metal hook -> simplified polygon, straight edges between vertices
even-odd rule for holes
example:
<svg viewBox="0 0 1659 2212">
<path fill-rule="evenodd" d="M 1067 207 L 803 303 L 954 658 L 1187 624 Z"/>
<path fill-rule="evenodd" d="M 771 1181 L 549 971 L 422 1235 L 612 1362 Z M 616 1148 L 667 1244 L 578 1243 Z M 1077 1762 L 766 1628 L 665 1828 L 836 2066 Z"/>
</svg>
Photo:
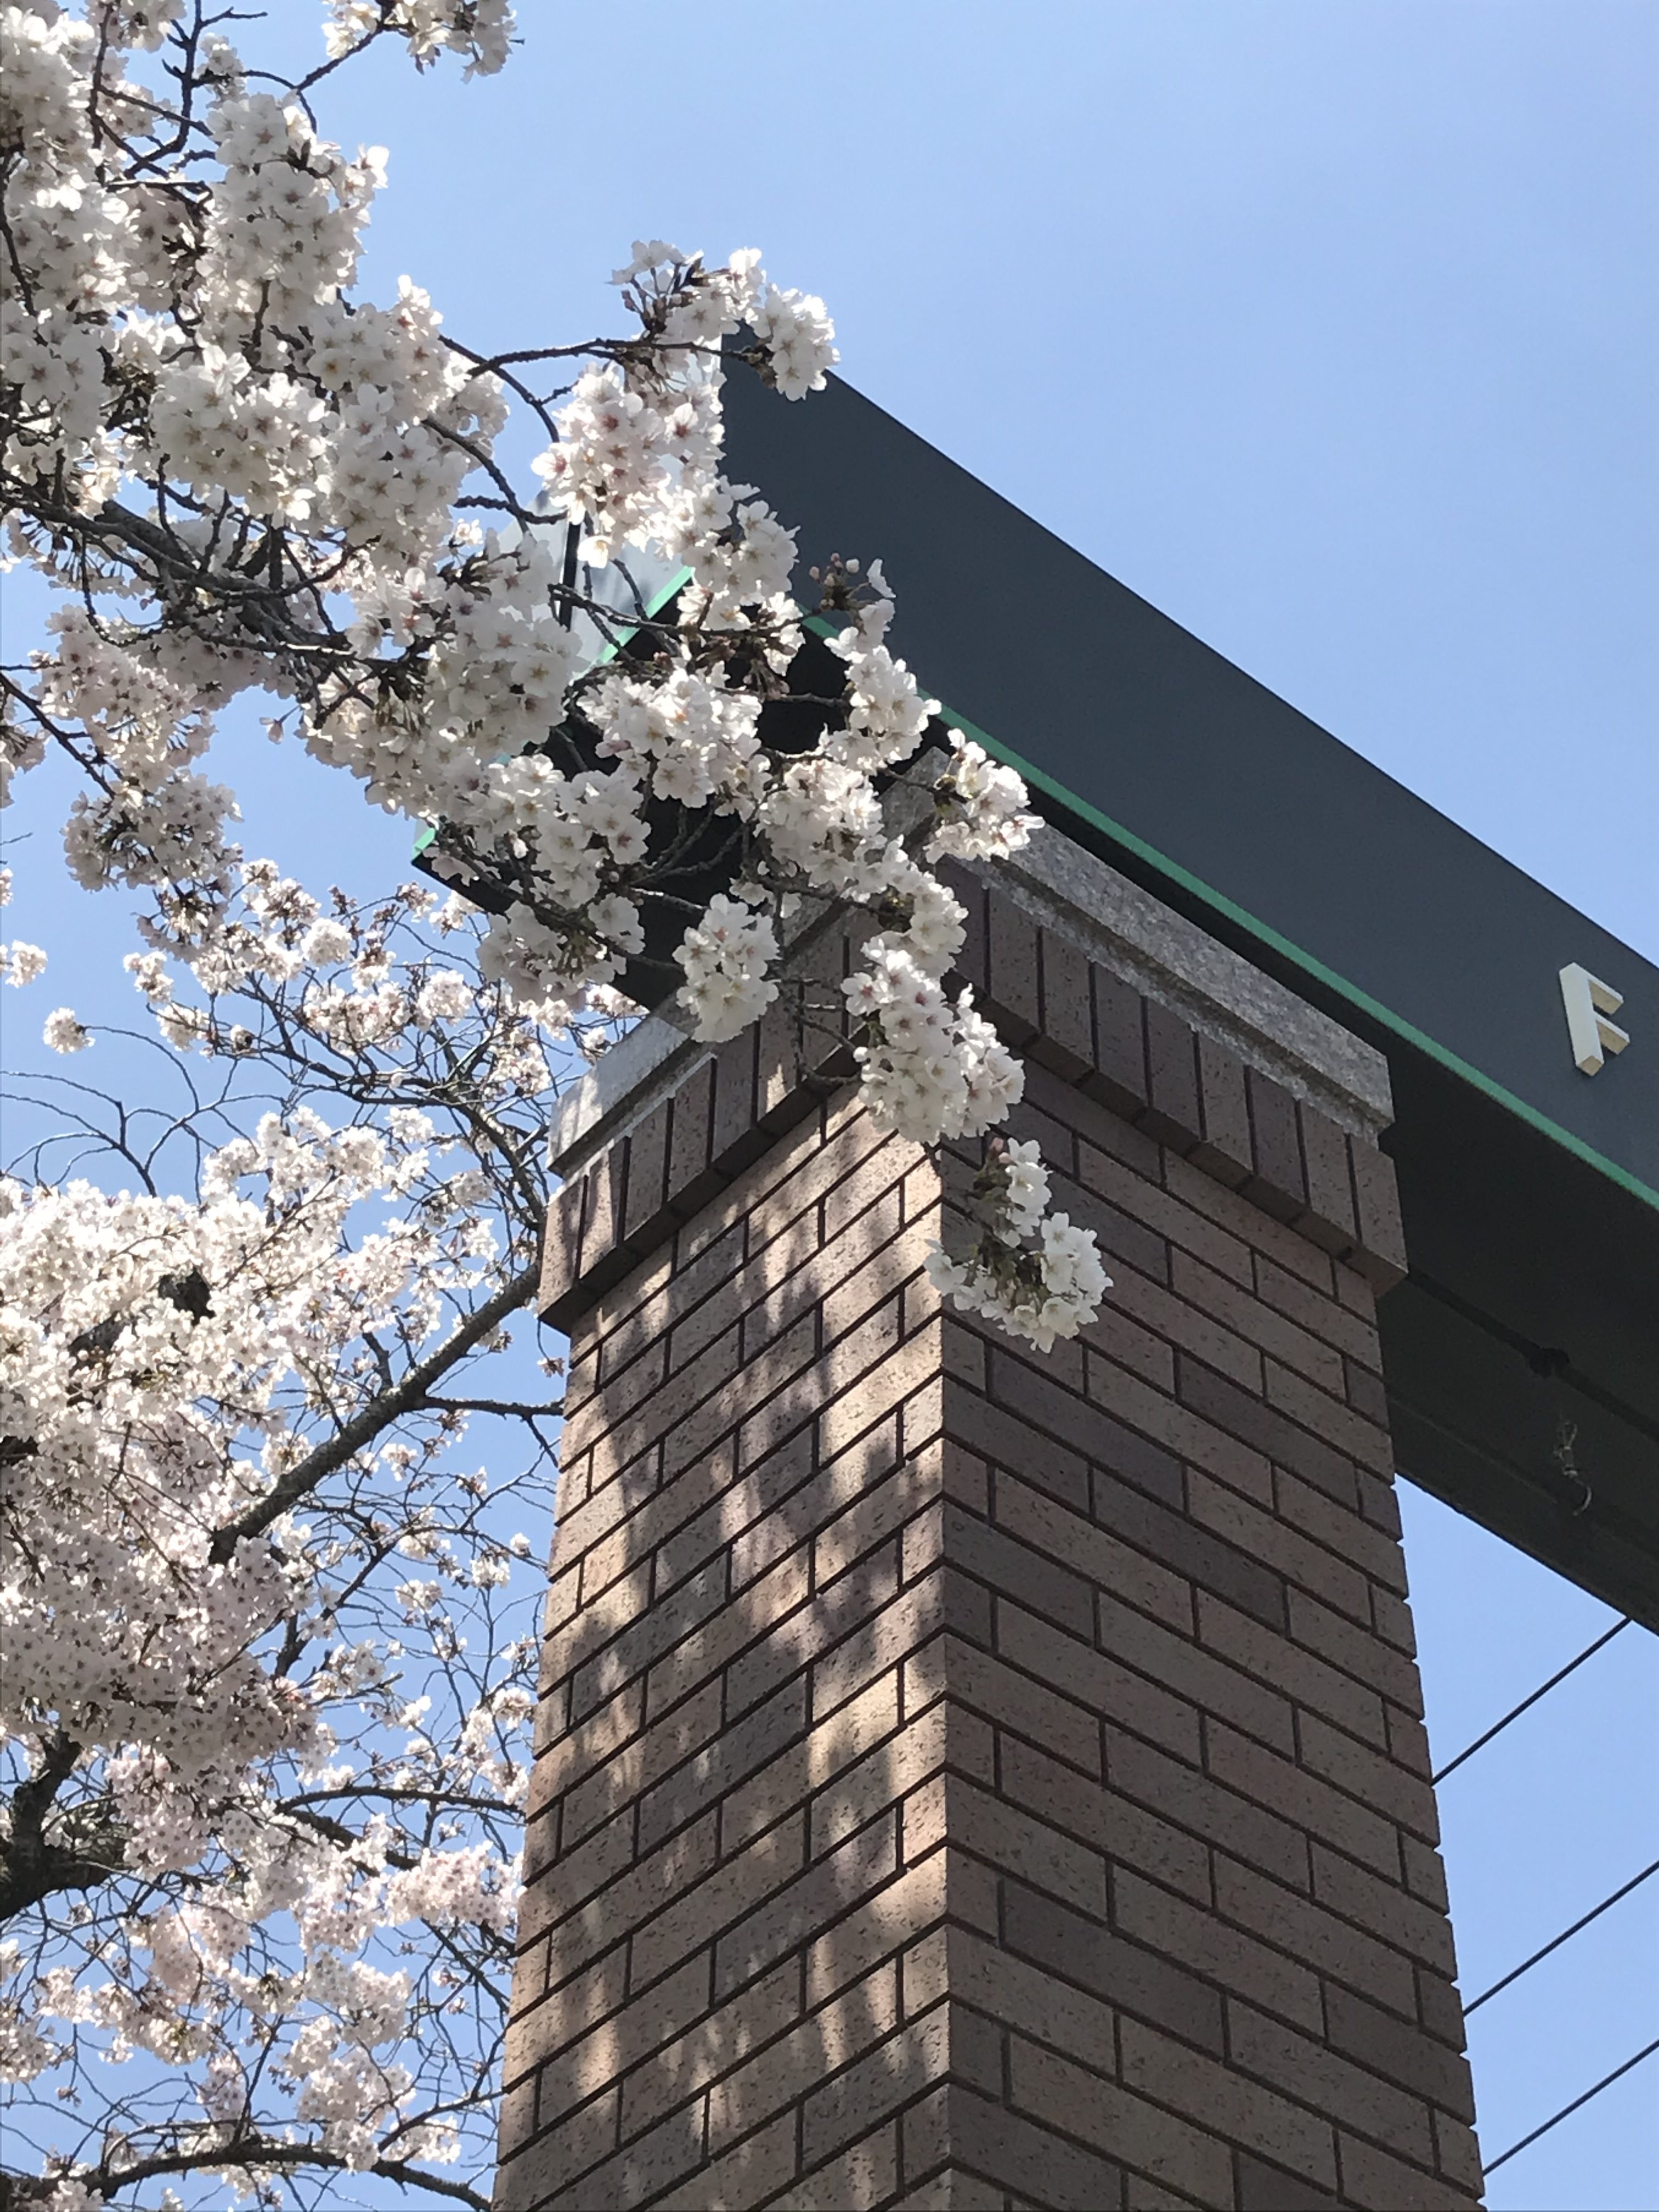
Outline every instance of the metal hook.
<svg viewBox="0 0 1659 2212">
<path fill-rule="evenodd" d="M 1553 1455 L 1559 1465 L 1564 1480 L 1579 1496 L 1569 1510 L 1572 1517 L 1577 1518 L 1589 1510 L 1593 1502 L 1593 1492 L 1577 1466 L 1574 1448 L 1577 1431 L 1577 1425 L 1560 1416 L 1557 1426 L 1557 1438 Z"/>
</svg>

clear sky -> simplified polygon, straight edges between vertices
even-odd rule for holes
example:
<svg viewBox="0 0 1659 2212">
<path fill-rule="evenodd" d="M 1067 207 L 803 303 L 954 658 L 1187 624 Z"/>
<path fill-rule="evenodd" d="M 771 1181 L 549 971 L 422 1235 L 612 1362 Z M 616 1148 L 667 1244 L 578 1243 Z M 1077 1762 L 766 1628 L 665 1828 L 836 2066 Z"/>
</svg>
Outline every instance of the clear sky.
<svg viewBox="0 0 1659 2212">
<path fill-rule="evenodd" d="M 838 320 L 844 375 L 921 434 L 1295 704 L 1640 950 L 1659 958 L 1659 471 L 1653 384 L 1659 356 L 1659 10 L 1647 0 L 853 0 L 831 9 L 751 0 L 600 8 L 520 0 L 526 46 L 496 81 L 381 65 L 347 73 L 325 126 L 392 149 L 392 185 L 374 217 L 368 279 L 382 297 L 405 270 L 430 289 L 456 334 L 481 347 L 563 340 L 614 325 L 605 277 L 638 234 L 709 251 L 760 244 L 776 279 L 823 294 Z M 1659 1854 L 1659 1661 L 1646 1633 L 1631 1631 L 1446 1785 L 1443 1804 L 1466 1994 L 1474 1995 Z M 1425 1498 L 1408 1498 L 1407 1531 L 1436 1753 L 1443 1760 L 1597 1633 L 1606 1610 Z M 1659 1877 L 1472 2023 L 1483 2141 L 1492 2156 L 1659 2033 Z M 1495 2177 L 1494 2212 L 1644 2212 L 1659 2202 L 1656 2059 Z M 342 791 L 251 744 L 253 845 L 355 879 L 398 865 L 402 833 L 356 813 Z M 78 900 L 31 931 L 60 948 L 55 1005 L 118 917 Z M 292 54 L 314 37 L 308 0 L 282 0 L 274 28 Z"/>
</svg>

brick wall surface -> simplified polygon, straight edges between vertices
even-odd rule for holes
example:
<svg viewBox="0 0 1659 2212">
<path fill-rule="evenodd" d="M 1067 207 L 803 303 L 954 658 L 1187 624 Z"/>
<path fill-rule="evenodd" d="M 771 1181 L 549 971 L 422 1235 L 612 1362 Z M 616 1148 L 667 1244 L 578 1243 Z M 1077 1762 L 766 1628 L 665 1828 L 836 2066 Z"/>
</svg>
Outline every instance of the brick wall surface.
<svg viewBox="0 0 1659 2212">
<path fill-rule="evenodd" d="M 550 1225 L 547 1306 L 572 1333 L 568 1409 L 501 2139 L 499 2208 L 711 2207 L 1468 2208 L 1480 2202 L 1479 2161 L 1395 1501 L 1372 1301 L 1404 1265 L 1387 1160 L 1020 911 L 967 881 L 975 900 L 964 972 L 1028 1056 L 1029 1089 L 1012 1129 L 1041 1139 L 1060 1205 L 1098 1231 L 1116 1284 L 1096 1326 L 1043 1356 L 939 1307 L 921 1271 L 962 1168 L 880 1133 L 834 1076 L 836 1046 L 785 1011 L 718 1054 L 564 1192 Z M 845 949 L 832 939 L 817 957 L 827 1008 Z"/>
</svg>

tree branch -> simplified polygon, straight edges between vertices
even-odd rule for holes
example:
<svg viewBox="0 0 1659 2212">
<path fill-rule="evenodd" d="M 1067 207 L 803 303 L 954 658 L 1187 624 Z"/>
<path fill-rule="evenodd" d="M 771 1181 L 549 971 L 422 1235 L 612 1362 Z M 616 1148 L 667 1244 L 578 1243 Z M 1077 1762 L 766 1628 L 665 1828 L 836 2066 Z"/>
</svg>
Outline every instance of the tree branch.
<svg viewBox="0 0 1659 2212">
<path fill-rule="evenodd" d="M 343 1466 L 399 1416 L 419 1410 L 431 1389 L 463 1357 L 533 1294 L 541 1274 L 539 1256 L 470 1316 L 437 1352 L 410 1369 L 398 1384 L 380 1393 L 354 1418 L 283 1477 L 262 1499 L 215 1534 L 209 1556 L 214 1564 L 224 1564 L 242 1539 L 262 1533 L 330 1474 Z"/>
</svg>

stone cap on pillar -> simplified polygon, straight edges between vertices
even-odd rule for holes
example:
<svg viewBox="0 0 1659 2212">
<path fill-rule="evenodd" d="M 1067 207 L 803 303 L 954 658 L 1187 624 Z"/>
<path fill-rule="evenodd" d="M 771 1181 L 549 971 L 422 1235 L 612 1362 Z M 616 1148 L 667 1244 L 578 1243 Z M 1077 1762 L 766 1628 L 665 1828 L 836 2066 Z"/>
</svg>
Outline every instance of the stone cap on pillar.
<svg viewBox="0 0 1659 2212">
<path fill-rule="evenodd" d="M 1006 1041 L 1345 1261 L 1381 1293 L 1401 1278 L 1407 1267 L 1391 1164 L 1377 1148 L 1392 1109 L 1383 1055 L 1046 823 L 1013 860 L 988 864 L 945 863 L 939 872 L 968 911 L 967 939 L 947 988 L 969 986 Z M 566 1185 L 550 1206 L 540 1311 L 564 1328 L 854 1071 L 840 985 L 857 955 L 847 915 L 829 914 L 798 937 L 787 961 L 789 988 L 746 1033 L 716 1048 L 699 1043 L 662 1012 L 642 1019 L 559 1104 L 550 1134 L 550 1163 Z"/>
</svg>

